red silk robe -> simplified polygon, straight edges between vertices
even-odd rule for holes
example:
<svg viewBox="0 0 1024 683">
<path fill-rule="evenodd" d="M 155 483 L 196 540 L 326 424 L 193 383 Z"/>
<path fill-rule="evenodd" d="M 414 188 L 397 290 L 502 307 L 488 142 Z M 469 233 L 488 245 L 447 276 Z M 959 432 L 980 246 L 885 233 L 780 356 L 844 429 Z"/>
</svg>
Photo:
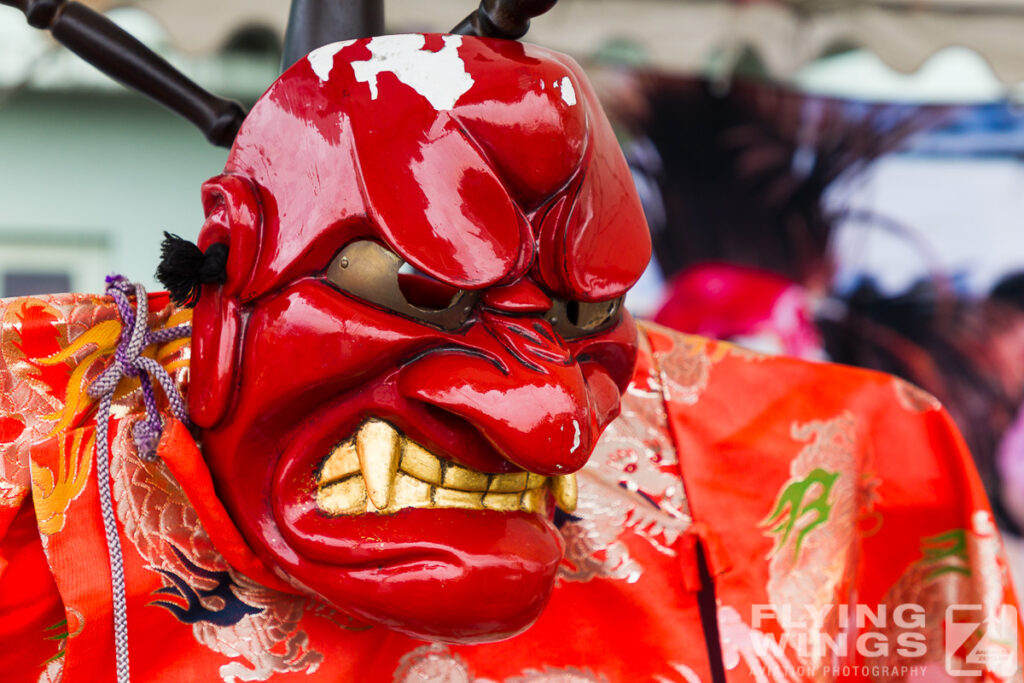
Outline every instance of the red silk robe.
<svg viewBox="0 0 1024 683">
<path fill-rule="evenodd" d="M 719 639 L 721 668 L 729 681 L 876 680 L 958 680 L 958 670 L 973 680 L 1021 680 L 1015 604 L 996 529 L 969 456 L 949 417 L 932 397 L 901 380 L 864 370 L 759 355 L 727 344 L 642 325 L 640 360 L 619 419 L 610 426 L 579 478 L 580 507 L 562 526 L 567 552 L 550 605 L 534 627 L 505 642 L 473 646 L 431 644 L 365 625 L 292 591 L 256 559 L 220 505 L 198 447 L 183 425 L 169 418 L 155 463 L 139 459 L 129 428 L 142 414 L 138 381 L 125 380 L 113 404 L 111 482 L 97 482 L 95 467 L 96 407 L 85 388 L 110 361 L 121 327 L 111 299 L 83 294 L 0 300 L 0 644 L 3 681 L 114 681 L 110 567 L 100 515 L 98 485 L 112 486 L 127 576 L 129 640 L 133 681 L 505 681 L 712 681 L 712 671 L 698 597 L 714 595 Z M 189 342 L 181 339 L 149 350 L 184 389 L 188 382 Z M 190 316 L 153 294 L 150 327 L 179 325 Z"/>
</svg>

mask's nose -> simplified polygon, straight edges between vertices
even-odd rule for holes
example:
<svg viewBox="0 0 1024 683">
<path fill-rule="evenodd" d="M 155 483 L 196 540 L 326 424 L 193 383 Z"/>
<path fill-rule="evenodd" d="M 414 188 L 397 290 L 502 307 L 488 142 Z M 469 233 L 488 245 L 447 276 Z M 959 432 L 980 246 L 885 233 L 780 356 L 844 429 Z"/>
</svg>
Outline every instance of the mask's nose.
<svg viewBox="0 0 1024 683">
<path fill-rule="evenodd" d="M 475 347 L 478 353 L 428 353 L 404 368 L 399 375 L 399 389 L 405 397 L 416 399 L 452 413 L 474 425 L 500 454 L 524 469 L 547 476 L 571 473 L 584 466 L 605 424 L 614 417 L 620 395 L 607 374 L 590 368 L 585 372 L 573 358 L 570 349 L 537 312 L 550 307 L 550 300 L 532 284 L 515 292 L 498 290 L 485 297 L 480 323 L 465 338 L 467 352 Z"/>
</svg>

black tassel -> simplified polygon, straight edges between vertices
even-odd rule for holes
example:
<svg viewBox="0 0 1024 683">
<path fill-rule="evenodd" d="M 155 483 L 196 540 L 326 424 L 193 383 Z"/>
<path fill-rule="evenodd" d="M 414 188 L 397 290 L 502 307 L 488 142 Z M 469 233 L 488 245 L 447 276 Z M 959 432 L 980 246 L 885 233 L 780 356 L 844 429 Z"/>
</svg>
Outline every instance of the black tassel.
<svg viewBox="0 0 1024 683">
<path fill-rule="evenodd" d="M 161 261 L 156 272 L 156 277 L 167 289 L 172 300 L 180 306 L 194 307 L 198 300 L 202 284 L 223 284 L 226 280 L 226 271 L 228 252 L 228 245 L 221 243 L 216 243 L 210 246 L 205 253 L 193 243 L 177 235 L 164 232 L 164 239 L 161 245 Z"/>
</svg>

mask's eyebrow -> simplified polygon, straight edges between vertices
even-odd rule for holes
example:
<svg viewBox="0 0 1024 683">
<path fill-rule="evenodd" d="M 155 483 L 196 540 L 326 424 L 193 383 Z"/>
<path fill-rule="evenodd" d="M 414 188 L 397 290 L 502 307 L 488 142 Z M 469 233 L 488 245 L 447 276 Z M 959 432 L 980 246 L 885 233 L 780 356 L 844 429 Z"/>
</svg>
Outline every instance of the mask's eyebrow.
<svg viewBox="0 0 1024 683">
<path fill-rule="evenodd" d="M 434 124 L 418 129 L 407 121 L 388 128 L 390 134 L 384 138 L 369 131 L 355 131 L 366 202 L 382 236 L 404 260 L 441 281 L 463 289 L 478 289 L 492 285 L 506 278 L 525 261 L 521 254 L 523 249 L 533 250 L 532 230 L 526 218 L 487 159 L 467 138 L 456 122 L 442 114 Z"/>
</svg>

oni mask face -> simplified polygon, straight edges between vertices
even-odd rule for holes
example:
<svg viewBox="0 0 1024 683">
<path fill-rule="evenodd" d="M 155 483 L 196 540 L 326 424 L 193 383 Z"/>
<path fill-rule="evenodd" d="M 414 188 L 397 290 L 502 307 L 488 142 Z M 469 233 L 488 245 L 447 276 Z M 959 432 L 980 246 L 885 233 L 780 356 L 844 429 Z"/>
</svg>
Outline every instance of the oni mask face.
<svg viewBox="0 0 1024 683">
<path fill-rule="evenodd" d="M 290 69 L 257 103 L 238 136 L 224 173 L 204 186 L 206 218 L 199 245 L 229 244 L 228 282 L 205 288 L 195 312 L 191 408 L 220 497 L 260 558 L 296 585 L 352 615 L 417 636 L 458 642 L 510 637 L 537 619 L 550 593 L 563 547 L 553 522 L 554 504 L 573 507 L 575 478 L 605 426 L 615 417 L 635 359 L 636 330 L 620 299 L 648 261 L 650 246 L 641 210 L 613 134 L 578 66 L 562 55 L 518 43 L 438 35 L 407 35 L 340 43 L 317 50 Z"/>
</svg>

